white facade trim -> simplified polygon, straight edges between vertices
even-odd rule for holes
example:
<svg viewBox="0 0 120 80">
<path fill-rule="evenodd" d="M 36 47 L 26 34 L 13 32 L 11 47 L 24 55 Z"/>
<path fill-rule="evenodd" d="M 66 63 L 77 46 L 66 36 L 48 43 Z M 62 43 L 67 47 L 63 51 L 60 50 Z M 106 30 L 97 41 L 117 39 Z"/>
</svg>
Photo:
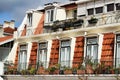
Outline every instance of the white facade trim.
<svg viewBox="0 0 120 80">
<path fill-rule="evenodd" d="M 11 62 L 15 63 L 15 58 L 17 54 L 16 53 L 18 45 L 18 42 L 16 42 L 16 44 L 15 42 L 11 51 L 8 56 L 7 61 L 13 61 Z"/>
</svg>

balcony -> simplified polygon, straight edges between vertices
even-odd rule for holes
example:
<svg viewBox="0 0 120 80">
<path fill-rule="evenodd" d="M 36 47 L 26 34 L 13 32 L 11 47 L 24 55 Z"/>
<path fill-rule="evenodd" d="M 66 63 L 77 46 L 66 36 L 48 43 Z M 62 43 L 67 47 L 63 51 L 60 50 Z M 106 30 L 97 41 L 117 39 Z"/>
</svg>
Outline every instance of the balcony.
<svg viewBox="0 0 120 80">
<path fill-rule="evenodd" d="M 58 20 L 52 23 L 52 25 L 45 25 L 44 28 L 44 33 L 48 33 L 62 31 L 71 30 L 76 29 L 87 28 L 85 29 L 92 27 L 102 27 L 104 25 L 109 27 L 109 26 L 113 24 L 120 23 L 120 11 L 114 11 L 116 12 L 111 12 L 107 13 L 99 14 L 91 16 L 80 17 L 80 19 L 78 16 L 78 19 L 70 19 L 59 21 Z"/>
<path fill-rule="evenodd" d="M 39 62 L 34 64 L 33 62 L 29 63 L 28 68 L 25 68 L 22 70 L 17 69 L 21 66 L 24 66 L 26 64 L 28 63 L 20 63 L 19 65 L 15 64 L 4 64 L 5 66 L 5 70 L 4 74 L 7 75 L 29 75 L 27 74 L 32 75 L 49 75 L 47 74 L 52 75 L 56 75 L 60 74 L 58 75 L 71 74 L 77 75 L 80 74 L 78 75 L 93 74 L 120 74 L 120 67 L 115 67 L 116 65 L 114 67 L 113 62 L 114 60 L 119 61 L 120 61 L 120 59 L 113 59 L 112 61 L 110 60 L 102 60 L 101 62 L 97 62 L 101 60 L 86 59 L 86 57 L 83 61 L 82 59 L 78 61 L 73 61 L 73 63 L 72 67 L 64 65 L 65 66 L 61 66 L 60 64 L 61 62 L 65 64 L 71 62 L 69 61 L 63 61 L 59 62 L 59 64 L 55 62 L 52 62 L 52 60 L 49 64 L 49 67 L 46 67 L 43 65 L 49 62 L 47 61 L 42 62 L 42 64 L 40 63 Z"/>
</svg>

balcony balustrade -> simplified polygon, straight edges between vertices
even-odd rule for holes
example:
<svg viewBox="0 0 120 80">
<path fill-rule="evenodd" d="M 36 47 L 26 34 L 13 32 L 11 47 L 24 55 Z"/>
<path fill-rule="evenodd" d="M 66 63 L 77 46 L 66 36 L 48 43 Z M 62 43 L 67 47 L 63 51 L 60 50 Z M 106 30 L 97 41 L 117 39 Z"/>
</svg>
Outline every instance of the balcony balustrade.
<svg viewBox="0 0 120 80">
<path fill-rule="evenodd" d="M 91 60 L 84 58 L 83 60 L 75 61 L 73 60 L 72 62 L 72 66 L 68 65 L 71 61 L 62 61 L 57 63 L 55 62 L 42 61 L 34 63 L 31 60 L 31 63 L 22 63 L 9 65 L 10 64 L 5 64 L 5 68 L 4 72 L 5 70 L 4 74 L 7 75 L 31 75 L 29 74 L 34 75 L 40 75 L 45 74 L 43 75 L 47 74 L 46 75 L 50 74 L 54 75 L 59 74 L 72 74 L 76 75 L 74 74 L 78 75 L 77 74 L 81 75 L 86 74 L 120 74 L 120 67 L 116 66 L 119 65 L 119 64 L 114 65 L 114 61 L 120 61 L 120 59 L 106 60 L 95 60 L 91 59 Z M 49 63 L 49 65 L 47 68 L 46 64 Z M 26 65 L 28 64 L 28 66 Z"/>
</svg>

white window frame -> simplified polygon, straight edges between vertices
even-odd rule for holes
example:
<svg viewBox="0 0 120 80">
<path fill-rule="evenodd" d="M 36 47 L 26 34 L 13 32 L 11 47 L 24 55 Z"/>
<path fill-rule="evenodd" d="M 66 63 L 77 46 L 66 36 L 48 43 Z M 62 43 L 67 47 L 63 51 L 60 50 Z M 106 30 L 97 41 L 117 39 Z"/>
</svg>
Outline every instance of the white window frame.
<svg viewBox="0 0 120 80">
<path fill-rule="evenodd" d="M 60 51 L 59 58 L 59 62 L 62 68 L 63 67 L 70 67 L 71 65 L 71 60 L 70 62 L 71 58 L 71 40 L 62 40 L 60 42 Z M 65 54 L 63 62 L 61 59 L 61 50 L 62 48 L 66 50 L 65 51 L 64 53 L 67 52 L 68 47 L 69 49 L 69 61 L 66 61 L 67 59 L 66 60 L 67 54 Z M 62 42 L 67 42 L 68 41 L 69 43 L 69 45 L 66 45 L 62 46 Z"/>
<path fill-rule="evenodd" d="M 27 14 L 28 20 L 28 27 L 32 27 L 33 15 L 33 13 L 29 13 Z"/>
<path fill-rule="evenodd" d="M 119 64 L 117 63 L 117 59 L 119 59 L 115 57 L 118 57 L 117 53 L 118 55 L 118 43 L 120 46 L 120 38 L 118 41 L 118 36 L 120 37 L 119 33 L 118 35 L 117 34 L 115 40 L 116 38 L 115 42 L 116 40 L 115 45 L 115 52 L 114 56 L 115 54 L 114 59 L 114 63 L 115 67 L 120 67 L 120 60 L 118 60 Z M 120 57 L 120 56 L 119 56 L 119 57 Z"/>
<path fill-rule="evenodd" d="M 19 58 L 18 61 L 18 70 L 23 70 L 27 69 L 27 45 L 20 45 L 20 50 L 18 54 L 19 54 L 18 57 Z M 26 58 L 26 59 L 25 60 L 25 58 Z"/>
<path fill-rule="evenodd" d="M 54 21 L 54 16 L 55 12 L 54 9 L 48 9 L 50 10 L 46 10 L 45 13 L 45 23 L 50 23 Z M 51 15 L 51 13 L 53 10 L 53 15 Z M 53 16 L 53 19 L 51 21 L 51 17 Z M 49 11 L 49 15 L 48 13 Z"/>
<path fill-rule="evenodd" d="M 47 42 L 41 42 L 43 43 L 39 43 L 39 45 L 37 57 L 37 63 L 39 64 L 38 67 L 42 65 L 44 68 L 47 68 L 47 62 L 48 64 L 47 58 L 48 56 L 47 57 L 48 44 Z M 43 58 L 44 58 L 46 59 L 45 62 Z M 41 45 L 46 45 L 42 47 Z M 44 56 L 42 55 L 46 54 L 46 56 Z M 42 53 L 39 52 L 43 51 L 42 52 Z M 40 59 L 41 56 L 42 59 Z M 45 53 L 45 52 L 46 52 L 47 53 Z"/>
<path fill-rule="evenodd" d="M 87 49 L 90 44 L 93 48 L 93 45 L 96 45 L 97 47 L 97 53 L 96 51 L 97 55 L 96 57 L 97 57 L 94 61 L 93 56 L 94 56 L 93 52 L 91 53 L 89 57 L 91 57 L 93 61 L 98 62 L 99 62 L 98 58 L 99 56 L 98 51 L 99 47 L 98 44 L 99 40 L 98 37 L 94 36 L 92 37 L 86 37 L 85 42 L 86 40 L 85 49 L 86 51 L 84 57 L 88 56 L 87 53 L 88 52 Z M 87 43 L 89 39 L 93 39 L 96 38 L 97 39 L 96 43 L 89 44 Z M 94 50 L 93 49 L 93 51 L 94 51 Z M 96 61 L 96 59 L 97 59 L 97 60 Z"/>
</svg>

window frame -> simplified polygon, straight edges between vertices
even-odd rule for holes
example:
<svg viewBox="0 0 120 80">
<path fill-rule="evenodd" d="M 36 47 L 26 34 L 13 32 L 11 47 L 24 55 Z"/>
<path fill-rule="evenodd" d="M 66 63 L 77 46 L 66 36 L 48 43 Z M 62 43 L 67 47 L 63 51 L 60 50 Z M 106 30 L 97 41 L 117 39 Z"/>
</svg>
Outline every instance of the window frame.
<svg viewBox="0 0 120 80">
<path fill-rule="evenodd" d="M 39 45 L 38 49 L 37 60 L 37 62 L 39 65 L 37 66 L 38 68 L 41 64 L 38 63 L 40 62 L 39 61 L 43 63 L 42 66 L 45 68 L 47 68 L 47 57 L 48 59 L 47 53 L 48 47 L 48 42 L 42 42 L 37 44 Z M 46 53 L 45 53 L 44 54 L 46 54 L 46 55 L 45 59 L 46 57 L 46 61 L 42 61 L 42 59 L 40 59 L 40 55 L 42 55 L 43 57 L 43 53 L 42 53 L 40 53 L 40 51 L 44 51 L 45 52 L 46 51 Z M 41 44 L 45 44 L 46 46 L 41 48 L 40 46 Z"/>
<path fill-rule="evenodd" d="M 24 70 L 27 69 L 27 45 L 20 45 L 20 48 L 19 49 L 21 49 L 19 50 L 19 55 L 18 55 L 18 70 Z M 25 57 L 26 54 L 26 59 L 25 60 L 23 58 L 21 58 L 21 55 L 22 57 Z M 21 62 L 26 62 L 21 64 Z M 21 60 L 22 59 L 22 61 Z M 24 60 L 24 61 L 23 61 Z M 21 66 L 22 66 L 22 67 Z"/>
<path fill-rule="evenodd" d="M 115 11 L 115 3 L 111 3 L 106 5 L 107 6 L 107 9 L 106 8 L 107 12 Z M 109 8 L 108 6 L 113 6 Z M 112 8 L 110 9 L 110 8 Z M 111 10 L 112 9 L 112 10 Z"/>
<path fill-rule="evenodd" d="M 33 13 L 29 13 L 27 14 L 28 20 L 28 26 L 31 27 L 32 27 L 33 22 L 32 24 L 33 18 Z"/>
<path fill-rule="evenodd" d="M 46 15 L 45 19 L 45 23 L 50 23 L 54 21 L 54 17 L 55 11 L 54 9 L 50 9 L 45 11 L 45 17 Z M 52 15 L 50 14 L 53 13 Z M 48 12 L 49 12 L 49 13 L 48 14 Z"/>
<path fill-rule="evenodd" d="M 117 40 L 118 36 L 120 37 L 120 34 L 117 34 L 116 37 L 116 41 L 115 39 L 116 43 L 115 46 L 116 44 L 116 50 L 115 48 L 116 53 L 115 51 L 115 55 L 114 59 L 115 57 L 114 61 L 115 59 L 114 63 L 115 67 L 119 67 L 117 65 L 117 57 L 116 59 L 118 52 L 117 54 L 118 50 L 117 52 L 118 48 L 118 44 L 120 44 L 120 40 L 118 41 L 117 42 L 118 38 Z"/>
<path fill-rule="evenodd" d="M 61 58 L 61 52 L 62 48 L 66 49 L 65 48 L 69 49 L 69 61 L 68 61 L 63 64 L 69 64 L 67 65 L 61 65 L 61 67 L 67 66 L 65 67 L 70 67 L 70 61 L 71 63 L 70 59 L 71 61 L 70 57 L 71 59 L 71 53 L 70 55 L 71 51 L 71 40 L 69 39 L 65 40 L 61 40 L 60 43 L 60 48 L 59 61 L 60 65 L 62 63 Z M 69 41 L 69 45 L 65 46 L 66 45 L 62 46 L 62 42 L 67 42 L 65 41 Z M 65 62 L 66 58 L 65 60 L 66 56 L 64 59 Z"/>
<path fill-rule="evenodd" d="M 99 54 L 98 56 L 99 43 L 97 42 L 99 42 L 99 38 L 96 36 L 92 36 L 94 37 L 86 37 L 86 50 L 85 57 L 89 56 L 88 55 L 87 51 L 88 53 L 87 49 L 88 51 L 88 46 L 91 45 L 89 46 L 97 45 L 97 57 L 96 55 L 97 59 L 98 60 L 94 59 L 96 60 L 91 59 L 96 62 L 97 61 L 98 62 L 99 61 L 98 58 Z M 89 39 L 93 39 L 96 38 L 97 43 L 88 44 Z M 91 53 L 89 57 L 92 57 Z M 94 56 L 94 55 L 93 54 L 93 56 Z"/>
<path fill-rule="evenodd" d="M 103 13 L 104 9 L 104 7 L 102 6 L 98 7 L 95 7 L 95 14 L 98 14 Z M 100 10 L 102 11 L 98 10 L 98 11 L 97 13 L 97 9 L 102 9 Z M 99 13 L 99 11 L 100 11 L 100 12 Z"/>
</svg>

